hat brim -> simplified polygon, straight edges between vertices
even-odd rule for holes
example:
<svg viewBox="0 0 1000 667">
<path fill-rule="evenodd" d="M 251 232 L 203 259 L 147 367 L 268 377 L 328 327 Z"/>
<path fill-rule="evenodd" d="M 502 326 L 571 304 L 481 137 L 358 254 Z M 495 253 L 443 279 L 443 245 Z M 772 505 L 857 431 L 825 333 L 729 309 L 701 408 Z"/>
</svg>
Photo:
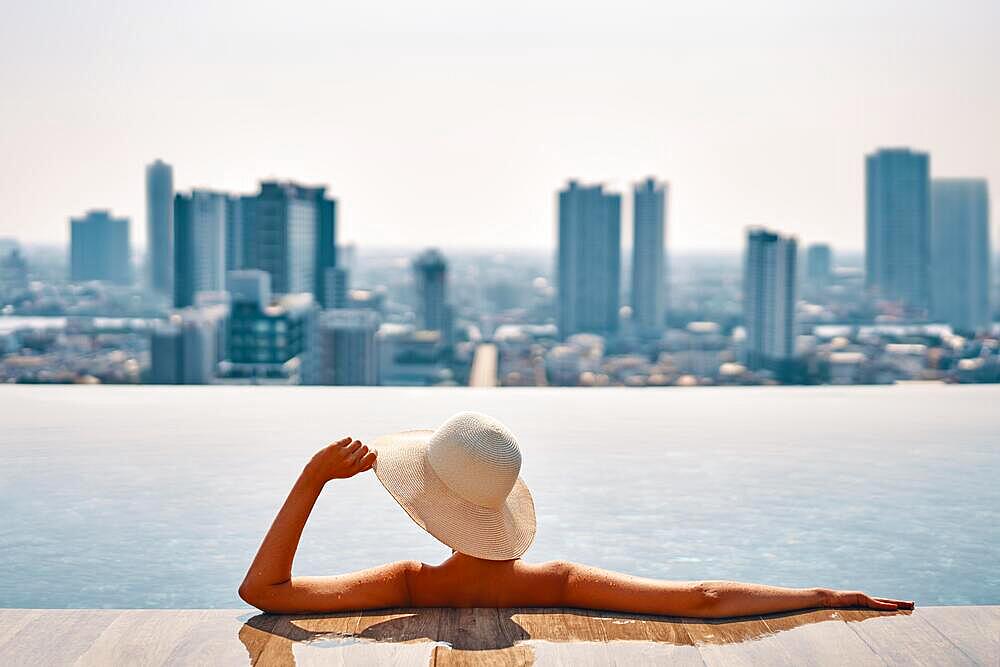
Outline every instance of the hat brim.
<svg viewBox="0 0 1000 667">
<path fill-rule="evenodd" d="M 378 479 L 414 522 L 446 545 L 464 554 L 488 560 L 509 560 L 519 558 L 532 543 L 536 530 L 536 520 L 533 499 L 523 480 L 518 477 L 510 493 L 502 505 L 496 508 L 484 507 L 468 501 L 454 493 L 440 478 L 428 462 L 427 449 L 433 430 L 413 430 L 378 437 L 371 445 L 378 452 L 374 469 Z"/>
</svg>

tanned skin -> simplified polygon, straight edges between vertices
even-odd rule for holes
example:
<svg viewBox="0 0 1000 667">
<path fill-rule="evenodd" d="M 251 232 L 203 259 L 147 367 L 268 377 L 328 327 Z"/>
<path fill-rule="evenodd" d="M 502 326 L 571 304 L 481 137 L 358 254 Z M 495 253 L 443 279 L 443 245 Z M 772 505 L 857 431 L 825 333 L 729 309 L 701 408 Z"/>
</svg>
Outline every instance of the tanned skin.
<svg viewBox="0 0 1000 667">
<path fill-rule="evenodd" d="M 377 453 L 350 436 L 321 449 L 305 467 L 275 519 L 239 589 L 240 598 L 267 613 L 329 612 L 385 608 L 430 607 L 567 607 L 687 617 L 716 618 L 764 614 L 816 608 L 861 607 L 883 611 L 913 609 L 913 602 L 872 597 L 860 592 L 814 588 L 796 589 L 725 581 L 673 582 L 641 578 L 563 561 L 530 564 L 519 559 L 503 561 L 484 560 L 457 552 L 438 566 L 412 561 L 401 561 L 343 575 L 319 577 L 293 577 L 291 569 L 302 531 L 322 488 L 331 480 L 351 477 L 374 467 Z"/>
</svg>

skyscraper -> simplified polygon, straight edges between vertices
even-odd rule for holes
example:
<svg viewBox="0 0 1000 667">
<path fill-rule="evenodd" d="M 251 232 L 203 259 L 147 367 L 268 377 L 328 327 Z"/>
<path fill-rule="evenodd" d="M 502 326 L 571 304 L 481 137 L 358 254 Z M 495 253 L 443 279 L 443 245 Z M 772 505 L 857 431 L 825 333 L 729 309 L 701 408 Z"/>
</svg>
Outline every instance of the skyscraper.
<svg viewBox="0 0 1000 667">
<path fill-rule="evenodd" d="M 990 296 L 990 260 L 989 203 L 987 181 L 979 179 L 934 179 L 931 186 L 932 198 L 932 316 L 963 332 L 974 332 L 988 326 L 992 320 Z"/>
<path fill-rule="evenodd" d="M 316 189 L 289 182 L 265 181 L 260 184 L 260 191 L 256 196 L 243 198 L 243 238 L 245 259 L 244 268 L 266 270 L 271 276 L 272 289 L 278 294 L 313 293 L 316 288 L 317 246 L 317 232 L 321 213 Z"/>
<path fill-rule="evenodd" d="M 641 336 L 659 337 L 665 326 L 666 290 L 666 273 L 665 252 L 667 197 L 668 187 L 666 183 L 658 183 L 651 177 L 633 187 L 633 250 L 631 295 L 632 315 Z"/>
<path fill-rule="evenodd" d="M 188 195 L 178 193 L 174 200 L 174 306 L 180 308 L 195 305 L 195 294 L 204 291 L 223 291 L 225 287 L 227 245 L 226 240 L 227 218 L 227 195 L 205 190 L 194 190 Z"/>
<path fill-rule="evenodd" d="M 28 287 L 28 265 L 17 244 L 9 249 L 0 243 L 0 300 L 9 295 L 18 293 Z"/>
<path fill-rule="evenodd" d="M 795 341 L 796 264 L 797 243 L 793 237 L 783 237 L 776 233 L 761 229 L 750 229 L 748 233 L 744 272 L 743 294 L 746 355 L 749 368 L 753 369 L 771 367 L 773 363 L 793 357 Z"/>
<path fill-rule="evenodd" d="M 218 344 L 223 326 L 225 306 L 218 306 L 204 309 L 189 308 L 171 316 L 168 322 L 157 325 L 152 334 L 150 348 L 151 356 L 150 379 L 153 384 L 209 384 L 214 380 L 216 364 L 219 358 Z"/>
<path fill-rule="evenodd" d="M 578 332 L 609 334 L 616 332 L 618 327 L 620 272 L 620 195 L 604 192 L 602 185 L 583 187 L 571 180 L 566 189 L 558 193 L 558 325 L 562 339 Z"/>
<path fill-rule="evenodd" d="M 325 268 L 324 275 L 325 279 L 324 284 L 324 301 L 321 305 L 325 308 L 346 308 L 348 300 L 349 280 L 349 273 L 344 269 L 339 267 Z"/>
<path fill-rule="evenodd" d="M 446 332 L 449 327 L 449 316 L 446 298 L 447 276 L 447 264 L 442 254 L 437 249 L 429 249 L 418 256 L 413 263 L 417 296 L 417 312 L 418 326 L 425 330 Z"/>
<path fill-rule="evenodd" d="M 806 279 L 809 284 L 816 288 L 823 288 L 829 285 L 830 280 L 832 276 L 832 252 L 831 247 L 827 244 L 818 243 L 809 245 L 806 252 Z"/>
<path fill-rule="evenodd" d="M 244 239 L 243 230 L 245 222 L 243 211 L 243 196 L 230 195 L 226 196 L 225 252 L 226 271 L 242 270 L 244 262 Z"/>
<path fill-rule="evenodd" d="M 129 230 L 129 220 L 125 218 L 112 218 L 108 210 L 91 210 L 84 217 L 71 219 L 70 279 L 75 282 L 99 280 L 125 285 L 131 283 L 131 268 Z"/>
<path fill-rule="evenodd" d="M 315 349 L 311 351 L 317 371 L 315 384 L 332 385 L 360 385 L 369 386 L 378 384 L 378 354 L 376 336 L 379 324 L 378 314 L 372 310 L 350 309 L 331 309 L 319 313 L 314 343 Z"/>
<path fill-rule="evenodd" d="M 866 157 L 866 285 L 877 298 L 899 303 L 918 316 L 927 310 L 930 303 L 930 198 L 928 154 L 901 149 L 881 149 Z"/>
<path fill-rule="evenodd" d="M 317 187 L 312 189 L 316 204 L 316 257 L 315 282 L 314 293 L 317 303 L 325 305 L 336 300 L 333 294 L 327 295 L 328 271 L 336 270 L 337 264 L 336 233 L 337 221 L 337 201 L 327 197 L 324 187 Z"/>
<path fill-rule="evenodd" d="M 253 381 L 277 381 L 283 383 L 298 383 L 300 379 L 315 307 L 310 293 L 287 294 L 272 300 L 270 288 L 270 274 L 260 270 L 231 271 L 227 276 L 227 282 L 232 301 L 228 323 L 226 360 L 222 367 L 223 374 L 230 380 L 241 379 Z"/>
<path fill-rule="evenodd" d="M 171 166 L 158 159 L 146 167 L 147 244 L 147 270 L 149 287 L 165 295 L 173 295 L 173 252 L 174 248 L 173 233 L 173 172 Z"/>
</svg>

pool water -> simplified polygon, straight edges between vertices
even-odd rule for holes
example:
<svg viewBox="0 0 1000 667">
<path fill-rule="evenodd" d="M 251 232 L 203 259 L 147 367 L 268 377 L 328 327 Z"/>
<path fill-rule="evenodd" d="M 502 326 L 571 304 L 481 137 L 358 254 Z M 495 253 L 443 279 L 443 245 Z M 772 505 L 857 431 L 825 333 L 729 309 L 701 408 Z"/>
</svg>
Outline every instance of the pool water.
<svg viewBox="0 0 1000 667">
<path fill-rule="evenodd" d="M 304 463 L 317 448 L 347 434 L 367 441 L 384 432 L 435 425 L 459 410 L 478 410 L 502 419 L 521 440 L 524 476 L 535 497 L 539 532 L 526 560 L 568 559 L 659 578 L 748 580 L 780 585 L 854 588 L 929 604 L 999 604 L 1000 593 L 1000 387 L 910 385 L 887 387 L 644 389 L 446 389 L 265 387 L 0 387 L 0 607 L 145 607 L 190 608 L 241 606 L 235 591 L 270 521 Z M 335 573 L 397 559 L 444 560 L 450 551 L 414 525 L 370 473 L 328 484 L 304 533 L 294 571 L 301 574 Z"/>
</svg>

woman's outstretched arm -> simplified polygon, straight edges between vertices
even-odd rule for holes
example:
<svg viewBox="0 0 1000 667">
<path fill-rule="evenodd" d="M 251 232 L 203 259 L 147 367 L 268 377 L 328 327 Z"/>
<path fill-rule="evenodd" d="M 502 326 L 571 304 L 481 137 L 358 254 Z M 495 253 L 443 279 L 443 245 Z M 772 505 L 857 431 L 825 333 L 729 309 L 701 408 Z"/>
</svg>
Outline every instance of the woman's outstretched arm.
<svg viewBox="0 0 1000 667">
<path fill-rule="evenodd" d="M 347 478 L 372 468 L 377 455 L 360 442 L 347 437 L 325 448 L 313 457 L 303 470 L 266 535 L 239 589 L 240 598 L 263 611 L 279 613 L 339 610 L 403 606 L 408 602 L 406 572 L 420 565 L 406 562 L 395 563 L 340 576 L 318 577 L 291 577 L 292 564 L 304 526 L 321 491 L 329 480 Z"/>
<path fill-rule="evenodd" d="M 628 612 L 704 618 L 716 618 L 785 612 L 814 608 L 859 607 L 888 611 L 913 608 L 913 602 L 871 597 L 861 592 L 811 588 L 801 589 L 723 581 L 673 582 L 640 578 L 571 563 L 561 563 L 556 566 L 564 582 L 562 600 L 565 606 Z"/>
</svg>

